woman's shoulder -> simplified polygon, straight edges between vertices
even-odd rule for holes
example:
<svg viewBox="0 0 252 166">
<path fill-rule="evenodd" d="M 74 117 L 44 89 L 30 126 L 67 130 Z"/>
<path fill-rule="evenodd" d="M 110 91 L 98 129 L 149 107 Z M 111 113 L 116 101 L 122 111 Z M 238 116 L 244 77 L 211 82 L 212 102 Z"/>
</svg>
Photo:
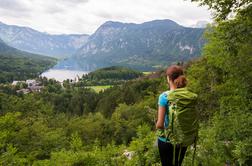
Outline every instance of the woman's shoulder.
<svg viewBox="0 0 252 166">
<path fill-rule="evenodd" d="M 167 106 L 168 99 L 167 95 L 168 97 L 169 91 L 164 91 L 166 92 L 162 92 L 159 97 L 159 101 L 158 102 L 160 106 Z"/>
<path fill-rule="evenodd" d="M 162 92 L 159 96 L 160 100 L 162 97 L 163 99 L 167 99 L 167 95 L 168 96 L 170 91 L 169 90 L 167 91 Z"/>
<path fill-rule="evenodd" d="M 165 91 L 160 94 L 160 98 L 162 96 L 167 97 L 170 91 L 168 90 L 169 91 Z"/>
</svg>

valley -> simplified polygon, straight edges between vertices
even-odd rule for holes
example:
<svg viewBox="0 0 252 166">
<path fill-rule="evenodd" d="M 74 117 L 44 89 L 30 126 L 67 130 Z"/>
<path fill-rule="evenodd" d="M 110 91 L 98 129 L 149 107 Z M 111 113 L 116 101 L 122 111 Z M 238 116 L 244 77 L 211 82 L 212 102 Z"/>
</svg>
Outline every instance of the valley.
<svg viewBox="0 0 252 166">
<path fill-rule="evenodd" d="M 103 18 L 116 18 L 122 21 L 108 21 L 101 23 L 92 34 L 49 34 L 26 27 L 11 25 L 0 22 L 0 165 L 9 166 L 18 165 L 47 166 L 57 165 L 74 166 L 161 166 L 161 160 L 159 148 L 163 145 L 169 145 L 169 152 L 175 161 L 174 153 L 185 155 L 182 165 L 227 166 L 252 166 L 252 103 L 252 4 L 248 0 L 234 1 L 191 0 L 212 10 L 214 22 L 206 28 L 195 28 L 183 26 L 169 19 L 158 19 L 139 23 L 123 22 L 134 15 L 124 13 L 123 6 L 111 8 L 115 2 L 89 1 L 61 1 L 57 3 L 49 1 L 16 1 L 1 1 L 0 12 L 4 13 L 0 18 L 25 21 L 37 17 L 33 24 L 43 23 L 49 26 L 54 24 L 49 20 L 40 20 L 42 12 L 53 19 L 53 23 L 62 29 L 73 24 L 78 28 L 83 28 Z M 188 6 L 176 11 L 171 10 L 187 2 L 173 1 L 174 6 L 167 5 L 170 1 L 157 1 L 153 3 L 134 0 L 125 2 L 125 8 L 131 12 L 136 8 L 135 20 L 160 12 L 159 15 L 170 14 L 178 18 L 183 16 L 189 21 L 202 15 Z M 192 128 L 188 128 L 192 124 L 196 126 L 193 144 L 182 144 L 181 139 L 188 140 L 181 128 L 186 126 L 191 134 Z M 180 70 L 169 75 L 167 67 L 175 63 Z M 194 98 L 191 103 L 186 93 L 176 93 L 180 91 L 193 94 Z M 186 110 L 195 111 L 191 117 Z M 188 118 L 195 118 L 195 121 L 188 123 Z M 182 114 L 186 123 L 180 123 Z M 81 26 L 84 19 L 90 22 Z M 142 11 L 150 5 L 148 12 Z M 205 22 L 199 22 L 198 26 L 202 26 Z M 181 144 L 183 148 L 175 148 Z M 109 11 L 116 12 L 111 15 Z M 167 134 L 171 128 L 172 133 Z"/>
<path fill-rule="evenodd" d="M 184 27 L 171 20 L 155 20 L 139 24 L 127 23 L 108 21 L 103 24 L 91 35 L 82 34 L 66 35 L 53 35 L 42 33 L 27 27 L 21 27 L 0 23 L 0 38 L 6 43 L 15 48 L 33 53 L 41 54 L 54 57 L 61 60 L 59 62 L 55 67 L 57 69 L 64 69 L 88 71 L 92 71 L 99 68 L 113 66 L 124 66 L 143 71 L 154 71 L 164 68 L 170 64 L 189 60 L 197 57 L 201 54 L 201 50 L 205 42 L 203 36 L 204 28 L 194 28 Z"/>
</svg>

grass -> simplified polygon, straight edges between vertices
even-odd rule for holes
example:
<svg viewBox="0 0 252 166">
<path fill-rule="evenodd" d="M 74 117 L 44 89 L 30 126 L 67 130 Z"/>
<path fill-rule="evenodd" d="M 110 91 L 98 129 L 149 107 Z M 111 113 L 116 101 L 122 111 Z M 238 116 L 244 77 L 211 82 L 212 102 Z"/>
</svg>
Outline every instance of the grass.
<svg viewBox="0 0 252 166">
<path fill-rule="evenodd" d="M 145 76 L 151 74 L 153 72 L 143 72 L 143 73 Z"/>
<path fill-rule="evenodd" d="M 105 85 L 101 86 L 87 86 L 92 89 L 96 92 L 98 93 L 104 90 L 112 87 L 112 85 Z"/>
</svg>

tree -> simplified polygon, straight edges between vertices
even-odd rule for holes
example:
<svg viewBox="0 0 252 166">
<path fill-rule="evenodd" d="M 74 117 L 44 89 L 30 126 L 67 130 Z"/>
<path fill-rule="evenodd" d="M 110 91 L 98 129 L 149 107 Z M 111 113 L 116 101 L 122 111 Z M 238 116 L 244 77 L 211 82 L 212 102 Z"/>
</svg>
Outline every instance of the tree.
<svg viewBox="0 0 252 166">
<path fill-rule="evenodd" d="M 252 109 L 251 101 L 252 87 L 252 32 L 252 5 L 248 5 L 238 10 L 234 19 L 219 20 L 217 25 L 208 30 L 207 35 L 208 44 L 205 46 L 202 59 L 193 64 L 187 71 L 190 82 L 190 88 L 194 91 L 199 94 L 199 100 L 198 109 L 205 115 L 202 120 L 204 120 L 201 127 L 197 160 L 205 165 L 221 165 L 227 161 L 233 164 L 246 165 L 251 165 L 252 151 L 251 141 L 252 131 L 251 127 Z M 213 2 L 217 5 L 228 1 L 204 1 L 204 3 L 208 3 Z"/>
<path fill-rule="evenodd" d="M 202 5 L 206 5 L 211 9 L 214 11 L 214 15 L 215 19 L 219 21 L 228 19 L 228 15 L 229 17 L 232 13 L 234 15 L 241 10 L 242 10 L 248 6 L 251 5 L 252 0 L 190 0 L 193 2 L 199 2 L 201 6 Z"/>
</svg>

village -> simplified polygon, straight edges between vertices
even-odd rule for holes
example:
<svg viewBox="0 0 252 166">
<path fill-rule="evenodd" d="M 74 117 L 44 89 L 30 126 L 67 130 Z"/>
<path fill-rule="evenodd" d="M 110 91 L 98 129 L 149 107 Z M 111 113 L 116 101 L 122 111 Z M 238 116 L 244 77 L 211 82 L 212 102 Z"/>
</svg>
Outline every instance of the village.
<svg viewBox="0 0 252 166">
<path fill-rule="evenodd" d="M 21 93 L 23 94 L 27 94 L 33 92 L 41 92 L 44 88 L 44 87 L 40 81 L 33 79 L 29 79 L 25 81 L 13 81 L 11 85 L 13 86 L 20 87 L 20 89 L 19 87 L 17 91 L 16 89 L 16 93 L 21 94 Z M 79 82 L 79 78 L 78 77 L 73 80 L 72 79 L 68 80 L 65 81 L 69 81 L 70 84 L 73 84 Z M 64 81 L 60 82 L 60 83 L 63 88 L 63 82 Z"/>
<path fill-rule="evenodd" d="M 41 86 L 41 82 L 38 82 L 38 81 L 34 79 L 29 79 L 31 80 L 21 81 L 14 81 L 12 82 L 12 86 L 14 86 L 23 85 L 21 86 L 22 88 L 17 90 L 16 92 L 19 93 L 27 94 L 31 92 L 41 92 L 41 91 L 44 87 L 45 86 Z"/>
</svg>

